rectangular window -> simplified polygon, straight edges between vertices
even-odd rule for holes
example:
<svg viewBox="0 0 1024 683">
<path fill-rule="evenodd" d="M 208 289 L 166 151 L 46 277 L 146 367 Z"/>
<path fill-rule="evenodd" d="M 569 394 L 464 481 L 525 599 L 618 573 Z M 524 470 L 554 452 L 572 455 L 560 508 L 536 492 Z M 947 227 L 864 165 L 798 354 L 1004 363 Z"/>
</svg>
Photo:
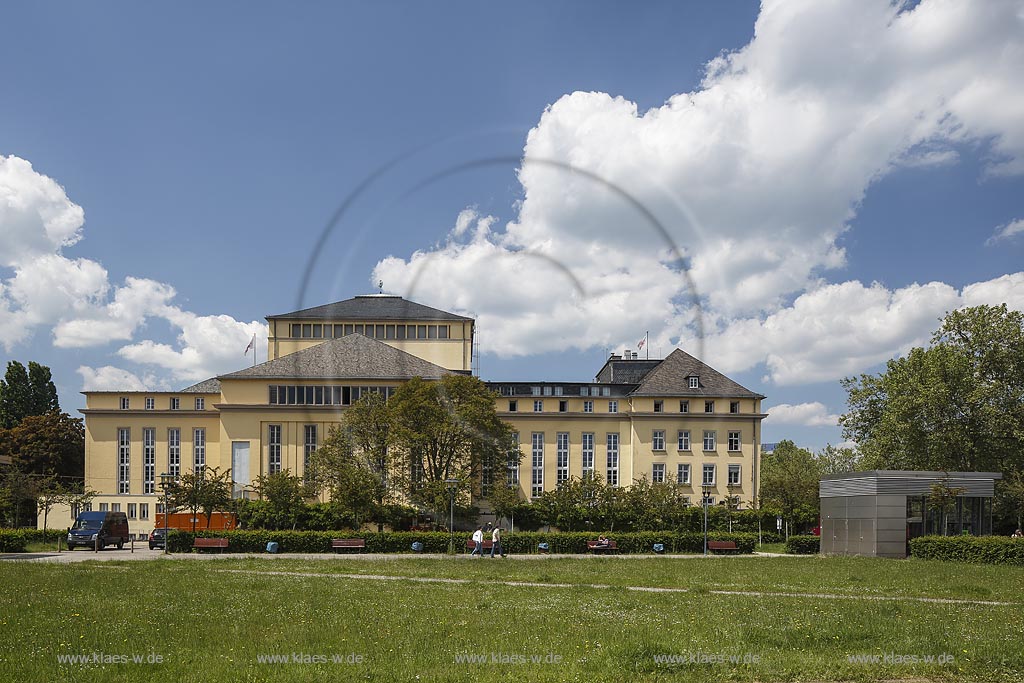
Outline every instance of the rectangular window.
<svg viewBox="0 0 1024 683">
<path fill-rule="evenodd" d="M 728 486 L 739 486 L 741 477 L 741 465 L 737 463 L 733 464 L 729 464 L 728 468 L 727 481 Z"/>
<path fill-rule="evenodd" d="M 541 387 L 537 386 L 533 386 L 535 387 L 531 387 L 531 395 L 536 396 L 540 396 L 541 394 Z"/>
<path fill-rule="evenodd" d="M 689 413 L 689 400 L 681 400 L 679 404 L 679 413 Z"/>
<path fill-rule="evenodd" d="M 484 458 L 481 464 L 481 484 L 480 488 L 482 497 L 489 498 L 493 492 L 493 468 L 491 458 Z"/>
<path fill-rule="evenodd" d="M 703 472 L 702 485 L 715 485 L 715 478 L 716 464 L 703 464 Z"/>
<path fill-rule="evenodd" d="M 168 472 L 176 480 L 180 478 L 180 428 L 170 428 L 168 431 Z"/>
<path fill-rule="evenodd" d="M 606 465 L 607 476 L 606 477 L 606 483 L 611 486 L 618 486 L 619 450 L 619 434 L 615 433 L 608 433 L 606 440 L 606 450 L 607 454 Z"/>
<path fill-rule="evenodd" d="M 592 400 L 585 400 L 583 404 L 583 413 L 593 413 L 593 409 L 594 405 Z"/>
<path fill-rule="evenodd" d="M 552 394 L 552 387 L 550 386 L 544 386 L 543 389 L 543 395 L 546 396 L 551 396 Z"/>
<path fill-rule="evenodd" d="M 395 325 L 385 325 L 385 339 L 392 340 L 396 338 L 396 332 Z"/>
<path fill-rule="evenodd" d="M 665 451 L 665 430 L 653 430 L 652 435 L 652 451 Z"/>
<path fill-rule="evenodd" d="M 194 428 L 193 441 L 194 454 L 193 465 L 193 471 L 197 473 L 201 472 L 205 467 L 206 443 L 206 437 L 205 428 Z"/>
<path fill-rule="evenodd" d="M 610 396 L 610 388 L 608 387 L 601 387 L 601 396 Z"/>
<path fill-rule="evenodd" d="M 690 451 L 691 447 L 690 436 L 690 430 L 678 430 L 678 450 L 683 451 Z"/>
<path fill-rule="evenodd" d="M 137 503 L 128 503 L 127 506 L 127 515 L 126 515 L 128 519 L 137 519 Z"/>
<path fill-rule="evenodd" d="M 146 397 L 144 404 L 146 410 L 155 410 L 155 397 Z"/>
<path fill-rule="evenodd" d="M 153 494 L 155 491 L 155 428 L 143 428 L 143 494 Z"/>
<path fill-rule="evenodd" d="M 740 412 L 740 401 L 731 401 L 730 404 L 730 413 L 735 414 Z"/>
<path fill-rule="evenodd" d="M 99 511 L 109 511 L 109 504 L 107 503 L 100 503 L 99 506 Z"/>
<path fill-rule="evenodd" d="M 375 328 L 374 335 L 376 339 L 383 339 L 385 336 L 385 327 L 382 323 L 374 326 Z"/>
<path fill-rule="evenodd" d="M 693 376 L 689 378 L 689 389 L 699 389 L 699 377 Z"/>
<path fill-rule="evenodd" d="M 707 413 L 713 413 L 714 411 L 714 401 L 705 401 L 705 408 L 704 412 Z"/>
<path fill-rule="evenodd" d="M 517 412 L 517 400 L 509 400 L 508 405 L 508 411 L 511 412 Z"/>
<path fill-rule="evenodd" d="M 427 325 L 417 325 L 417 339 L 427 339 Z"/>
<path fill-rule="evenodd" d="M 340 336 L 336 331 L 336 337 L 341 336 L 345 336 L 353 334 L 355 332 L 355 328 L 353 324 L 344 324 L 342 329 L 342 333 Z"/>
<path fill-rule="evenodd" d="M 665 463 L 654 463 L 652 470 L 652 483 L 664 483 L 665 479 Z"/>
<path fill-rule="evenodd" d="M 130 491 L 129 476 L 130 478 L 130 429 L 121 427 L 118 431 L 118 494 L 128 494 Z"/>
<path fill-rule="evenodd" d="M 111 512 L 119 512 L 121 508 L 121 504 L 119 503 L 112 503 L 111 506 Z"/>
<path fill-rule="evenodd" d="M 318 338 L 318 339 L 323 337 L 323 328 L 322 324 L 312 324 L 312 338 Z"/>
<path fill-rule="evenodd" d="M 520 481 L 520 466 L 522 455 L 520 448 L 520 434 L 517 432 L 513 434 L 513 448 L 508 451 L 506 464 L 507 470 L 506 482 L 509 486 L 518 486 Z"/>
<path fill-rule="evenodd" d="M 170 410 L 180 410 L 180 397 L 171 397 L 169 403 Z"/>
<path fill-rule="evenodd" d="M 365 328 L 363 324 L 355 324 L 354 327 L 354 333 L 370 337 L 372 336 L 372 326 L 369 326 L 369 329 Z"/>
<path fill-rule="evenodd" d="M 317 425 L 305 425 L 304 434 L 304 460 L 303 469 L 304 475 L 308 478 L 309 472 L 310 458 L 317 449 L 318 441 L 318 432 Z"/>
<path fill-rule="evenodd" d="M 205 409 L 205 397 L 197 397 L 195 400 L 195 410 L 199 411 Z"/>
<path fill-rule="evenodd" d="M 594 475 L 594 433 L 582 433 L 582 472 L 585 477 Z"/>
<path fill-rule="evenodd" d="M 677 465 L 677 483 L 683 485 L 690 485 L 691 469 L 689 464 L 681 463 Z"/>
<path fill-rule="evenodd" d="M 282 456 L 281 425 L 268 425 L 268 474 L 274 474 L 280 472 L 282 464 Z"/>
<path fill-rule="evenodd" d="M 716 432 L 712 430 L 705 430 L 703 433 L 703 451 L 716 451 Z"/>
<path fill-rule="evenodd" d="M 428 339 L 436 339 L 438 335 L 437 330 L 438 325 L 428 325 Z"/>
<path fill-rule="evenodd" d="M 608 413 L 618 413 L 618 402 L 614 400 L 608 402 Z"/>
<path fill-rule="evenodd" d="M 130 407 L 130 401 L 129 397 L 120 397 L 120 410 L 128 410 Z"/>
<path fill-rule="evenodd" d="M 438 325 L 438 339 L 449 339 L 449 326 L 445 325 Z"/>
<path fill-rule="evenodd" d="M 302 324 L 302 338 L 312 338 L 312 324 Z"/>
<path fill-rule="evenodd" d="M 560 400 L 559 403 L 559 412 L 567 412 L 568 408 L 568 401 L 564 400 Z"/>
<path fill-rule="evenodd" d="M 534 403 L 534 412 L 542 412 L 543 410 L 543 401 L 541 400 L 535 400 Z"/>
<path fill-rule="evenodd" d="M 531 497 L 538 497 L 543 493 L 544 473 L 544 434 L 539 432 L 534 432 L 532 435 L 532 447 L 531 468 L 532 474 L 531 485 Z"/>
<path fill-rule="evenodd" d="M 149 517 L 148 511 L 149 505 L 148 503 L 139 503 L 139 519 L 148 519 Z"/>
<path fill-rule="evenodd" d="M 406 329 L 407 329 L 405 325 L 398 325 L 396 328 L 396 339 L 401 340 L 406 339 Z"/>
<path fill-rule="evenodd" d="M 301 338 L 301 324 L 290 324 L 291 331 L 291 338 Z"/>
<path fill-rule="evenodd" d="M 728 450 L 732 452 L 738 452 L 741 448 L 741 433 L 738 431 L 728 431 Z"/>
<path fill-rule="evenodd" d="M 656 400 L 654 403 L 654 412 L 659 413 L 664 412 L 664 401 L 660 400 Z"/>
<path fill-rule="evenodd" d="M 558 387 L 554 387 L 554 395 L 557 396 L 562 396 L 563 394 L 563 387 L 559 386 Z"/>
<path fill-rule="evenodd" d="M 275 385 L 269 385 L 269 403 L 272 405 L 276 405 L 278 402 L 278 387 Z"/>
<path fill-rule="evenodd" d="M 556 485 L 560 485 L 569 479 L 569 433 L 559 432 L 556 436 Z"/>
</svg>

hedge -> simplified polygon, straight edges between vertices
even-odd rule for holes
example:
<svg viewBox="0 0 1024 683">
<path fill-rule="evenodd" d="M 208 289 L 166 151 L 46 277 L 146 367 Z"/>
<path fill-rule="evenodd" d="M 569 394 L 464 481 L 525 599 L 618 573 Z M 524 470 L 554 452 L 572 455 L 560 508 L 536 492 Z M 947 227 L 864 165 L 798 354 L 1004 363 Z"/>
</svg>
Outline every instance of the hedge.
<svg viewBox="0 0 1024 683">
<path fill-rule="evenodd" d="M 813 535 L 793 535 L 785 542 L 785 552 L 788 554 L 816 554 L 820 552 L 820 537 Z"/>
<path fill-rule="evenodd" d="M 57 539 L 65 535 L 67 531 L 58 529 L 48 529 L 44 532 L 40 529 L 24 528 L 26 529 L 0 529 L 0 552 L 26 552 L 27 545 L 44 542 L 53 544 L 55 548 Z"/>
<path fill-rule="evenodd" d="M 450 534 L 443 532 L 364 532 L 278 531 L 256 530 L 228 531 L 203 530 L 195 532 L 170 530 L 168 544 L 170 552 L 191 552 L 194 537 L 228 538 L 227 552 L 264 553 L 268 542 L 277 542 L 281 553 L 332 553 L 331 540 L 337 538 L 360 538 L 366 541 L 366 553 L 410 553 L 413 542 L 422 542 L 426 553 L 445 553 L 448 549 Z M 628 532 L 624 533 L 608 533 L 622 553 L 653 553 L 654 543 L 663 543 L 667 553 L 699 553 L 703 551 L 704 534 L 693 532 Z M 587 540 L 596 540 L 596 534 L 583 532 L 561 533 L 517 532 L 503 536 L 503 545 L 507 553 L 524 554 L 538 553 L 538 544 L 547 542 L 551 553 L 582 554 L 587 553 Z M 757 541 L 756 533 L 711 532 L 708 540 L 735 541 L 740 552 L 752 553 Z M 471 535 L 461 532 L 455 534 L 456 552 L 465 552 L 466 544 Z"/>
<path fill-rule="evenodd" d="M 910 540 L 911 555 L 918 558 L 970 563 L 1001 564 L 1024 566 L 1024 540 L 993 536 L 980 537 L 968 536 L 923 536 Z"/>
</svg>

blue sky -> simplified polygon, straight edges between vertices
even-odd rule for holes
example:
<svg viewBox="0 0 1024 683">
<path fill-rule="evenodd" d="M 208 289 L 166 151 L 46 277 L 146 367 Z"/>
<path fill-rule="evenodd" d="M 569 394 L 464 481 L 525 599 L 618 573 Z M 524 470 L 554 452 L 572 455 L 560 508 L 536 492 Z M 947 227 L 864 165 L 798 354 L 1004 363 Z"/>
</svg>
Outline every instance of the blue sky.
<svg viewBox="0 0 1024 683">
<path fill-rule="evenodd" d="M 379 278 L 387 290 L 479 318 L 482 375 L 488 379 L 588 379 L 611 351 L 634 345 L 649 329 L 654 354 L 682 346 L 768 398 L 765 441 L 791 438 L 812 447 L 843 441 L 834 419 L 845 407 L 838 377 L 879 370 L 886 359 L 926 342 L 944 312 L 962 305 L 1003 302 L 1024 308 L 1024 186 L 1024 11 L 1020 2 L 923 3 L 901 8 L 875 2 L 829 3 L 430 3 L 182 4 L 164 7 L 32 3 L 2 9 L 5 38 L 0 44 L 0 357 L 51 365 L 66 409 L 82 408 L 82 388 L 171 388 L 246 365 L 242 350 L 265 316 L 368 292 Z M 654 214 L 670 239 L 666 242 L 618 191 Z M 684 257 L 695 292 L 681 275 L 667 244 Z"/>
</svg>

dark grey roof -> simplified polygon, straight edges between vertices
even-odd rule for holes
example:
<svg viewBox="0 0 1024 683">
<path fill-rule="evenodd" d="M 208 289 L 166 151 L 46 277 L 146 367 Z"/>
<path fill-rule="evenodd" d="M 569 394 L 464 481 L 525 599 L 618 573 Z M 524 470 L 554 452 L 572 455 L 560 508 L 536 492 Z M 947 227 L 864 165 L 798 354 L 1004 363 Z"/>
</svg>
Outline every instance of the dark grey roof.
<svg viewBox="0 0 1024 683">
<path fill-rule="evenodd" d="M 221 379 L 267 378 L 287 379 L 408 379 L 416 376 L 434 379 L 453 373 L 446 369 L 381 342 L 359 334 L 351 334 L 337 339 L 327 340 L 306 349 L 236 372 L 220 376 Z"/>
<path fill-rule="evenodd" d="M 279 319 L 376 321 L 381 320 L 425 320 L 448 321 L 470 321 L 474 319 L 439 310 L 422 304 L 406 300 L 399 296 L 378 294 L 374 295 L 361 295 L 346 300 L 283 314 L 267 316 L 267 320 Z"/>
<path fill-rule="evenodd" d="M 823 476 L 819 483 L 819 494 L 821 498 L 868 495 L 892 494 L 897 495 L 926 495 L 930 492 L 931 484 L 942 482 L 953 488 L 964 488 L 963 495 L 989 497 L 993 495 L 994 481 L 1002 478 L 1002 473 L 984 472 L 893 471 L 873 470 L 871 471 L 849 472 Z"/>
<path fill-rule="evenodd" d="M 210 378 L 185 388 L 181 390 L 177 393 L 212 393 L 210 394 L 220 393 L 221 389 L 220 383 L 217 378 Z"/>
<path fill-rule="evenodd" d="M 596 377 L 597 382 L 606 383 L 639 384 L 647 374 L 660 364 L 662 360 L 624 360 L 617 357 L 608 359 Z"/>
<path fill-rule="evenodd" d="M 632 395 L 639 396 L 693 396 L 766 398 L 747 389 L 701 361 L 678 349 L 676 349 L 655 368 L 649 372 Z M 689 378 L 695 375 L 699 377 L 699 389 L 689 389 Z"/>
</svg>

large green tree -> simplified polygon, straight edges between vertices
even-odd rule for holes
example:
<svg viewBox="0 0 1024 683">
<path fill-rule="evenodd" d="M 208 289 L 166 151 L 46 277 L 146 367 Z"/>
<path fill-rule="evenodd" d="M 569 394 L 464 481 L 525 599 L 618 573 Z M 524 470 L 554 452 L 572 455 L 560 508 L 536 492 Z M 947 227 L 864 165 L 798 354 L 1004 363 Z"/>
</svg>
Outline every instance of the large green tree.
<svg viewBox="0 0 1024 683">
<path fill-rule="evenodd" d="M 786 520 L 787 537 L 791 523 L 804 524 L 810 523 L 816 518 L 819 507 L 819 482 L 820 476 L 819 463 L 810 451 L 796 446 L 792 441 L 784 440 L 778 443 L 773 453 L 764 457 L 763 462 L 760 497 L 762 506 L 775 508 L 782 512 Z"/>
<path fill-rule="evenodd" d="M 213 512 L 225 510 L 231 506 L 232 482 L 230 468 L 222 472 L 216 467 L 204 467 L 197 471 L 184 474 L 168 491 L 168 506 L 171 510 L 178 509 L 187 509 L 193 518 L 192 531 L 196 530 L 196 519 L 201 511 L 207 519 L 207 527 L 209 527 Z"/>
<path fill-rule="evenodd" d="M 1018 472 L 1024 470 L 1024 315 L 1003 305 L 966 308 L 947 314 L 928 348 L 915 348 L 901 358 L 890 360 L 883 373 L 844 379 L 842 383 L 848 394 L 848 411 L 841 419 L 845 437 L 857 442 L 866 467 L 881 469 Z"/>
<path fill-rule="evenodd" d="M 8 361 L 5 376 L 0 382 L 0 428 L 8 429 L 17 425 L 23 418 L 29 414 L 30 396 L 30 389 L 28 373 L 24 365 L 17 361 Z"/>
<path fill-rule="evenodd" d="M 356 529 L 366 520 L 376 517 L 380 529 L 383 525 L 384 505 L 387 499 L 386 478 L 380 468 L 380 452 L 372 449 L 364 450 L 359 446 L 352 430 L 345 428 L 351 414 L 347 414 L 342 425 L 332 429 L 323 443 L 312 456 L 307 481 L 315 492 L 328 491 L 331 503 L 340 518 L 351 520 Z"/>
</svg>

